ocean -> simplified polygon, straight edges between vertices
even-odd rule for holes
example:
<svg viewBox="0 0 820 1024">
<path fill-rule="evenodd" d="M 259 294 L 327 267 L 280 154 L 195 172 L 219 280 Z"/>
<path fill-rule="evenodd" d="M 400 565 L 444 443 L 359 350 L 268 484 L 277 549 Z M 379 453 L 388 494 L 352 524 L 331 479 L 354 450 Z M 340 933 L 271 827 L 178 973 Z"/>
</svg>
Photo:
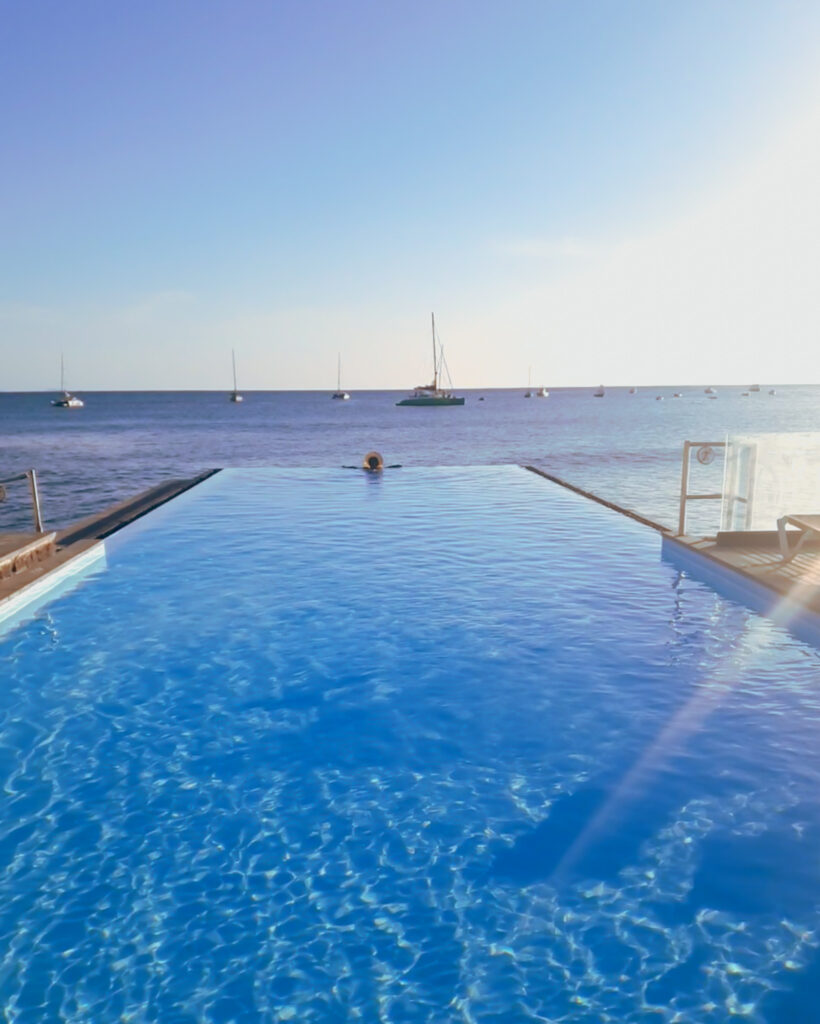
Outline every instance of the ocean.
<svg viewBox="0 0 820 1024">
<path fill-rule="evenodd" d="M 329 392 L 246 392 L 243 404 L 230 403 L 226 392 L 86 392 L 82 410 L 53 409 L 48 393 L 0 393 L 0 480 L 34 467 L 39 475 L 45 527 L 58 529 L 169 478 L 186 477 L 210 467 L 291 466 L 335 467 L 360 465 L 364 453 L 378 449 L 387 464 L 418 465 L 532 464 L 668 526 L 677 522 L 682 441 L 720 441 L 727 435 L 815 430 L 820 393 L 817 386 L 783 386 L 772 396 L 767 385 L 745 397 L 741 386 L 719 388 L 717 399 L 710 399 L 701 387 L 644 388 L 631 395 L 627 388 L 608 389 L 603 399 L 594 399 L 592 389 L 554 389 L 548 399 L 525 399 L 523 389 L 466 391 L 466 405 L 452 408 L 399 408 L 395 404 L 406 393 L 397 391 L 353 391 L 350 402 L 332 401 Z M 0 503 L 0 530 L 29 529 L 31 520 L 26 486 L 19 483 L 6 486 L 6 500 Z M 694 467 L 692 488 L 710 490 L 720 486 L 721 459 L 708 468 Z M 701 502 L 694 519 L 705 531 L 717 525 L 718 502 Z"/>
</svg>

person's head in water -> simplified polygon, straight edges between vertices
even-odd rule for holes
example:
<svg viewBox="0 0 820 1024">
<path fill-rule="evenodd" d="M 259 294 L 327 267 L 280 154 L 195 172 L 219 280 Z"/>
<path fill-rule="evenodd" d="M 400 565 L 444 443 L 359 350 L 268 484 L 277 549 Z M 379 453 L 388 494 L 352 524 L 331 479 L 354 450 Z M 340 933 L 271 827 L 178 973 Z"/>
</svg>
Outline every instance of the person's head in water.
<svg viewBox="0 0 820 1024">
<path fill-rule="evenodd" d="M 382 457 L 378 452 L 373 451 L 365 455 L 362 466 L 363 469 L 370 472 L 378 472 L 382 470 L 384 465 Z"/>
</svg>

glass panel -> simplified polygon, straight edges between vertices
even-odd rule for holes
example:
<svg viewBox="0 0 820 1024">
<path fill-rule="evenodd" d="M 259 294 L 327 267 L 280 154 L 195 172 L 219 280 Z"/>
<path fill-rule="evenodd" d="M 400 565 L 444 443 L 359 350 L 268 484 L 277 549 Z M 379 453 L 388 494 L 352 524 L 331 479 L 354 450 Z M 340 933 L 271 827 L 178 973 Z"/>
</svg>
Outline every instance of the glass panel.
<svg viewBox="0 0 820 1024">
<path fill-rule="evenodd" d="M 776 434 L 739 435 L 728 438 L 721 518 L 721 530 L 775 530 L 778 517 L 787 514 L 809 514 L 820 512 L 820 433 L 780 433 Z"/>
</svg>

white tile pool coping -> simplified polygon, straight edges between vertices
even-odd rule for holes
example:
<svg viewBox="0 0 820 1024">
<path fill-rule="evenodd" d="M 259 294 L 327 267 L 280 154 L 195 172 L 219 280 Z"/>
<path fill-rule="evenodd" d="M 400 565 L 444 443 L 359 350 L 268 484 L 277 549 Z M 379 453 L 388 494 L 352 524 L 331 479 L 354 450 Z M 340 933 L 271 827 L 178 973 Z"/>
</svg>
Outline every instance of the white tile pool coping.
<svg viewBox="0 0 820 1024">
<path fill-rule="evenodd" d="M 0 636 L 34 614 L 40 607 L 70 590 L 81 582 L 90 571 L 104 566 L 106 554 L 104 541 L 99 541 L 81 553 L 69 559 L 62 565 L 48 572 L 0 601 Z"/>
</svg>

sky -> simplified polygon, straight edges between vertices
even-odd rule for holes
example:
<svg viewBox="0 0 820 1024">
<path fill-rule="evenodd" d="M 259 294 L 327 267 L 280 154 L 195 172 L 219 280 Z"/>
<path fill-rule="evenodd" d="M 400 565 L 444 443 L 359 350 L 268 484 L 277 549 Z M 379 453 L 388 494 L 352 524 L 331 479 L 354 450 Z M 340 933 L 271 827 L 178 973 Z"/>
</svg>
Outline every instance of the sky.
<svg viewBox="0 0 820 1024">
<path fill-rule="evenodd" d="M 550 386 L 687 383 L 820 383 L 820 4 L 810 0 L 142 0 L 7 0 L 0 16 L 0 391 L 54 389 L 63 351 L 71 389 L 228 388 L 233 347 L 242 388 L 335 388 L 338 352 L 346 388 L 408 388 L 430 375 L 429 322 L 433 310 L 456 387 L 518 386 L 528 379 Z"/>
</svg>

